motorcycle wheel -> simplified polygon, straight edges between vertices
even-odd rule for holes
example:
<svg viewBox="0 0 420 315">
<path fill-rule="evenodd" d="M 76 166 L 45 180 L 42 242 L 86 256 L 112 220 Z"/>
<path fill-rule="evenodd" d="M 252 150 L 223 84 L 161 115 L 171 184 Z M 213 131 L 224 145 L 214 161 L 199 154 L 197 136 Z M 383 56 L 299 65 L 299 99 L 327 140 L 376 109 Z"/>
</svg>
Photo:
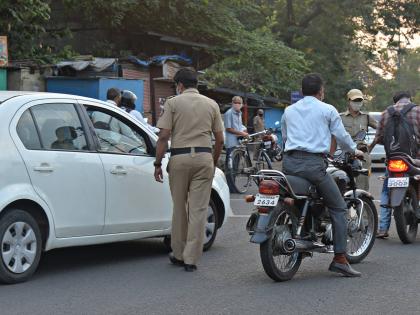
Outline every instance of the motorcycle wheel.
<svg viewBox="0 0 420 315">
<path fill-rule="evenodd" d="M 350 264 L 355 264 L 360 262 L 368 255 L 372 248 L 374 244 L 378 225 L 378 216 L 376 208 L 374 204 L 370 198 L 364 197 L 360 197 L 364 204 L 360 227 L 358 227 L 356 231 L 352 231 L 351 226 L 352 222 L 357 224 L 360 217 L 359 213 L 354 219 L 356 221 L 349 220 L 348 234 L 347 247 L 346 257 Z"/>
<path fill-rule="evenodd" d="M 291 280 L 299 268 L 302 260 L 302 256 L 301 253 L 296 252 L 286 255 L 280 254 L 277 248 L 277 236 L 278 236 L 276 227 L 284 227 L 283 231 L 287 231 L 290 235 L 294 235 L 297 224 L 297 217 L 283 204 L 279 204 L 274 211 L 271 217 L 269 227 L 272 227 L 270 235 L 267 241 L 266 241 L 260 245 L 260 256 L 264 270 L 269 277 L 275 281 L 279 282 Z"/>
<path fill-rule="evenodd" d="M 415 189 L 411 185 L 407 191 L 402 203 L 400 206 L 394 208 L 394 218 L 398 235 L 402 243 L 407 244 L 413 243 L 416 238 L 418 227 L 418 222 L 415 214 L 415 210 L 417 206 L 417 198 Z"/>
</svg>

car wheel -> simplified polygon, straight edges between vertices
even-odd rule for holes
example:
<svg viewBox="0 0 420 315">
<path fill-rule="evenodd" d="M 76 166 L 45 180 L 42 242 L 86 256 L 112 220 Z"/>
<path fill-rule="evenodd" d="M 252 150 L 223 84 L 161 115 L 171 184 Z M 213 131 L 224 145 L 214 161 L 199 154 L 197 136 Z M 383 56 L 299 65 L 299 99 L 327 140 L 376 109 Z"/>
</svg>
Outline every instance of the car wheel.
<svg viewBox="0 0 420 315">
<path fill-rule="evenodd" d="M 15 209 L 4 215 L 0 222 L 0 282 L 11 284 L 25 281 L 29 279 L 38 267 L 40 259 L 42 244 L 40 228 L 34 218 L 28 213 L 24 211 Z"/>
<path fill-rule="evenodd" d="M 213 200 L 210 200 L 209 205 L 207 211 L 207 219 L 205 229 L 204 243 L 203 250 L 206 251 L 210 249 L 213 244 L 216 237 L 217 231 L 218 213 L 216 205 Z M 171 239 L 170 235 L 164 236 L 163 242 L 166 248 L 169 252 L 172 251 L 171 246 Z"/>
<path fill-rule="evenodd" d="M 216 205 L 213 200 L 210 200 L 207 212 L 207 219 L 205 229 L 205 233 L 204 246 L 203 250 L 206 251 L 210 249 L 213 244 L 216 237 L 218 228 L 217 227 L 218 217 L 218 213 Z"/>
</svg>

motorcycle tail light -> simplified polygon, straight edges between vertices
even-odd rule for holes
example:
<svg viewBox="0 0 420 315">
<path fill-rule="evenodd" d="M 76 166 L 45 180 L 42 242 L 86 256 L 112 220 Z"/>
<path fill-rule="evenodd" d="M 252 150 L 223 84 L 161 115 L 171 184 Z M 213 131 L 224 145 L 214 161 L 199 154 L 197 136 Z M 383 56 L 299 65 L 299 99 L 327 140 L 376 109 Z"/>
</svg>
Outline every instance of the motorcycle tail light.
<svg viewBox="0 0 420 315">
<path fill-rule="evenodd" d="M 280 193 L 280 189 L 279 185 L 276 181 L 272 180 L 264 180 L 260 182 L 259 188 L 259 192 L 260 194 L 271 195 L 277 195 Z"/>
<path fill-rule="evenodd" d="M 388 170 L 391 172 L 406 172 L 409 168 L 409 167 L 405 161 L 403 160 L 389 160 L 388 165 Z"/>
</svg>

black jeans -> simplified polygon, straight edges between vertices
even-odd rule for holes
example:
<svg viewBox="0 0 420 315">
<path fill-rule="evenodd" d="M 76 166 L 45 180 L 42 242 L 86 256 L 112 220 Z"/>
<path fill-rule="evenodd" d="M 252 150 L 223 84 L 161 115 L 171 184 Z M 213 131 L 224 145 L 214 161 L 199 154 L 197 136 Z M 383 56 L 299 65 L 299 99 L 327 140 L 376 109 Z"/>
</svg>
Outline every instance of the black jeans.
<svg viewBox="0 0 420 315">
<path fill-rule="evenodd" d="M 283 160 L 283 170 L 285 174 L 292 175 L 304 178 L 316 186 L 318 193 L 323 197 L 324 203 L 329 210 L 332 223 L 333 233 L 334 252 L 337 254 L 341 254 L 346 252 L 347 237 L 347 220 L 346 216 L 347 212 L 347 206 L 333 178 L 326 172 L 327 164 L 326 160 L 321 155 L 309 153 L 301 151 L 293 151 L 290 153 L 286 153 Z"/>
</svg>

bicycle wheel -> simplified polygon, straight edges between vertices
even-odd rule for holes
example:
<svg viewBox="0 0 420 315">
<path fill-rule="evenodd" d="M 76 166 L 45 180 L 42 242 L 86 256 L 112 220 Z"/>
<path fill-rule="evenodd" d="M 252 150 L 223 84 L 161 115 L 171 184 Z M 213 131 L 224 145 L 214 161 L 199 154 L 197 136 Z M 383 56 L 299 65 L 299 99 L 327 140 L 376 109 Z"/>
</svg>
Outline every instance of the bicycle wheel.
<svg viewBox="0 0 420 315">
<path fill-rule="evenodd" d="M 250 185 L 251 179 L 251 171 L 252 165 L 249 164 L 249 160 L 246 155 L 246 153 L 242 150 L 234 150 L 231 154 L 232 164 L 232 168 L 229 175 L 231 184 L 233 189 L 238 193 L 245 193 L 248 189 Z"/>
<path fill-rule="evenodd" d="M 256 162 L 256 167 L 257 171 L 259 171 L 265 169 L 272 169 L 272 163 L 268 155 L 265 151 L 261 150 L 260 150 L 258 154 L 258 159 Z"/>
</svg>

